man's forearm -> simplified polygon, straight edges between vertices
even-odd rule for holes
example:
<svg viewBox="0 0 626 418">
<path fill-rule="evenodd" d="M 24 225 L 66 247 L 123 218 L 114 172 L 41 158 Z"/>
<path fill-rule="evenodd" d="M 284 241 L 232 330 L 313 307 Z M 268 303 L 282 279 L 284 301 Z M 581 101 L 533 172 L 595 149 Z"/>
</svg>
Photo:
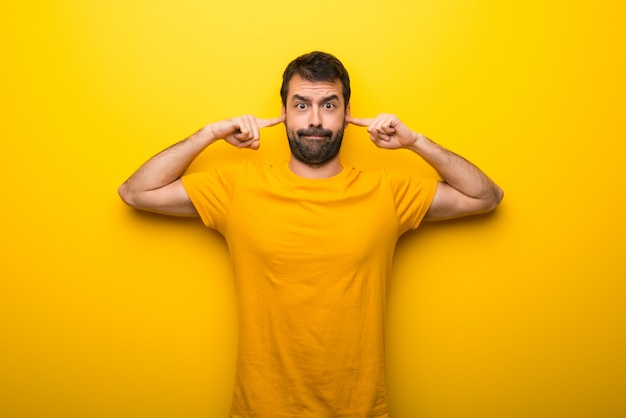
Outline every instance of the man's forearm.
<svg viewBox="0 0 626 418">
<path fill-rule="evenodd" d="M 145 191 L 154 190 L 167 185 L 180 178 L 191 163 L 206 147 L 216 141 L 208 125 L 186 139 L 175 144 L 156 155 L 143 164 L 129 179 L 120 186 L 120 194 Z"/>
<path fill-rule="evenodd" d="M 476 199 L 499 203 L 503 196 L 503 190 L 498 186 L 485 174 L 476 166 L 464 158 L 455 153 L 444 148 L 421 134 L 416 134 L 416 140 L 413 145 L 408 148 L 419 155 L 437 171 L 445 183 L 467 196 Z"/>
</svg>

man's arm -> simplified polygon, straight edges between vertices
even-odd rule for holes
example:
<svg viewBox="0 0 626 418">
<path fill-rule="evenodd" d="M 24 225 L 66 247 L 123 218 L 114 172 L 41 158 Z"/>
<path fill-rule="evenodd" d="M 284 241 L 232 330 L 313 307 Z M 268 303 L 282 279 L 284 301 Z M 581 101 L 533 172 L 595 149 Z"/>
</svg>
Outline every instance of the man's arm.
<svg viewBox="0 0 626 418">
<path fill-rule="evenodd" d="M 391 149 L 405 148 L 411 150 L 419 155 L 437 171 L 443 180 L 439 184 L 433 201 L 424 219 L 429 220 L 441 220 L 488 212 L 496 208 L 502 199 L 505 192 L 498 186 L 476 166 L 462 157 L 446 149 L 427 138 L 423 135 L 412 131 L 403 124 L 395 115 L 382 114 L 372 119 L 347 118 L 347 122 L 360 126 L 367 127 L 372 141 L 380 148 Z"/>
<path fill-rule="evenodd" d="M 443 181 L 439 182 L 436 194 L 424 220 L 441 220 L 489 212 L 495 209 L 502 199 L 504 194 L 503 190 L 477 167 L 466 159 L 442 147 L 420 134 L 416 134 L 416 139 L 413 145 L 406 147 L 416 153 L 437 170 Z"/>
<path fill-rule="evenodd" d="M 229 143 L 240 148 L 259 149 L 260 128 L 272 126 L 282 122 L 282 117 L 270 119 L 258 119 L 253 116 L 249 115 L 209 124 L 191 136 L 159 153 L 145 163 L 127 180 L 118 189 L 119 195 L 126 204 L 138 209 L 171 215 L 182 216 L 198 216 L 197 212 L 189 198 L 182 184 L 181 177 L 192 162 L 204 149 L 218 140 L 223 139 Z"/>
</svg>

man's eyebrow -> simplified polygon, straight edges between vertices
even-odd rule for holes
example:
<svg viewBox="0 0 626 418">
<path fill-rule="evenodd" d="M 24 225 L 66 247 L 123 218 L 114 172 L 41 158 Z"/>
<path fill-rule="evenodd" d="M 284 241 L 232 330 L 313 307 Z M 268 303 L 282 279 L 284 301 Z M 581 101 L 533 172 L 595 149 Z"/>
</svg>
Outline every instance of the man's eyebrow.
<svg viewBox="0 0 626 418">
<path fill-rule="evenodd" d="M 296 94 L 295 93 L 292 97 L 292 100 L 295 100 L 309 102 L 311 101 L 310 97 L 307 97 Z"/>
<path fill-rule="evenodd" d="M 335 100 L 339 100 L 339 96 L 337 94 L 333 94 L 333 95 L 328 96 L 322 99 L 324 100 L 321 101 L 326 102 Z"/>
<path fill-rule="evenodd" d="M 294 94 L 292 97 L 292 100 L 311 102 L 311 98 L 307 96 L 302 96 L 298 94 Z M 339 96 L 336 94 L 332 94 L 332 95 L 325 97 L 321 99 L 322 102 L 326 102 L 339 99 Z"/>
</svg>

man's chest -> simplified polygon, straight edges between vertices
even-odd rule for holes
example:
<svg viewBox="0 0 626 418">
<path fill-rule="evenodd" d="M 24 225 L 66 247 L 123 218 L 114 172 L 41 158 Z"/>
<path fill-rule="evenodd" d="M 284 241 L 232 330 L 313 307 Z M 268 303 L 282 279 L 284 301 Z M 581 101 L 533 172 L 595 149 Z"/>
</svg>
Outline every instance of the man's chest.
<svg viewBox="0 0 626 418">
<path fill-rule="evenodd" d="M 398 233 L 398 227 L 392 200 L 380 191 L 374 190 L 369 192 L 324 194 L 306 193 L 273 193 L 266 190 L 248 190 L 235 196 L 229 215 L 226 238 L 234 255 L 241 255 L 278 266 L 284 263 L 300 263 L 307 265 L 341 259 L 354 263 L 365 262 L 367 258 L 394 248 Z"/>
</svg>

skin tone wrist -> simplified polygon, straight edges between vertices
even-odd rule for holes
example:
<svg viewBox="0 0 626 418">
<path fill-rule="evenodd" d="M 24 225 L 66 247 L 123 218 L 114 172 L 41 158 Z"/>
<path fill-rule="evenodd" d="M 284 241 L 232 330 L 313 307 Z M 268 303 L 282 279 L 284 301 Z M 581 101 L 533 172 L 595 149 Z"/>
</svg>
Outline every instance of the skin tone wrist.
<svg viewBox="0 0 626 418">
<path fill-rule="evenodd" d="M 220 138 L 216 138 L 216 135 L 214 134 L 213 123 L 206 125 L 195 134 L 191 137 L 198 141 L 206 144 L 206 146 L 210 145 L 217 141 Z"/>
<path fill-rule="evenodd" d="M 409 145 L 404 148 L 406 148 L 415 152 L 419 153 L 419 151 L 425 140 L 427 139 L 423 134 L 415 132 L 412 132 L 411 135 L 413 137 L 414 141 Z"/>
</svg>

